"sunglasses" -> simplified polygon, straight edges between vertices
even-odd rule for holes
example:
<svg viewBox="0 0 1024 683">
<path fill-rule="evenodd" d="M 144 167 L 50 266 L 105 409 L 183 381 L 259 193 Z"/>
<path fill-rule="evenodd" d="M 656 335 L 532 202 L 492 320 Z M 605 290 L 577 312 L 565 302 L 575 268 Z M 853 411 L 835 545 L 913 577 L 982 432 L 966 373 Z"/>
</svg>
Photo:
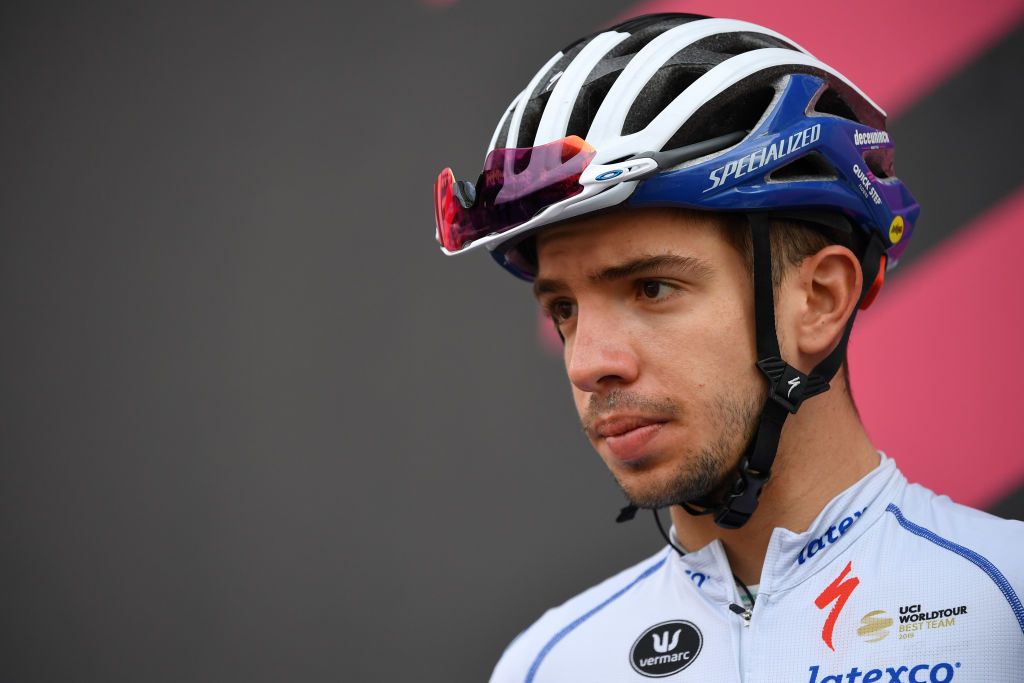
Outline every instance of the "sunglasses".
<svg viewBox="0 0 1024 683">
<path fill-rule="evenodd" d="M 493 149 L 486 157 L 483 169 L 476 183 L 456 179 L 450 167 L 440 172 L 434 185 L 436 237 L 446 253 L 453 254 L 494 241 L 535 218 L 545 210 L 575 197 L 586 190 L 588 195 L 595 195 L 610 186 L 629 180 L 636 181 L 691 160 L 734 145 L 746 136 L 747 130 L 729 134 L 669 151 L 641 153 L 611 164 L 592 164 L 598 150 L 576 135 L 534 147 Z"/>
</svg>

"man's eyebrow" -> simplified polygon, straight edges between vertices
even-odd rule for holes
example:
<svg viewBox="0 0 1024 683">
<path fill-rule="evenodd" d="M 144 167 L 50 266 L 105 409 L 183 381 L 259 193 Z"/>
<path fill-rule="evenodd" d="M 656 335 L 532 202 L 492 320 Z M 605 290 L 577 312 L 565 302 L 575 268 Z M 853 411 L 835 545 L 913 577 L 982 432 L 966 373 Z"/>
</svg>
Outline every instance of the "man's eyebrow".
<svg viewBox="0 0 1024 683">
<path fill-rule="evenodd" d="M 542 294 L 554 293 L 567 290 L 568 287 L 565 281 L 553 279 L 536 279 L 533 284 L 533 293 L 535 298 L 540 298 Z"/>
<path fill-rule="evenodd" d="M 670 254 L 648 255 L 639 257 L 622 264 L 608 267 L 589 275 L 590 280 L 597 282 L 607 282 L 627 278 L 645 272 L 667 268 L 684 272 L 697 278 L 704 279 L 710 277 L 712 270 L 711 266 L 705 261 L 696 257 Z"/>
<path fill-rule="evenodd" d="M 699 279 L 705 279 L 711 276 L 712 268 L 705 260 L 696 257 L 671 254 L 644 255 L 621 264 L 614 265 L 588 275 L 588 279 L 595 282 L 608 282 L 627 278 L 641 273 L 665 269 L 680 271 Z M 533 292 L 536 299 L 545 294 L 555 293 L 568 290 L 568 284 L 563 280 L 548 278 L 534 280 Z"/>
</svg>

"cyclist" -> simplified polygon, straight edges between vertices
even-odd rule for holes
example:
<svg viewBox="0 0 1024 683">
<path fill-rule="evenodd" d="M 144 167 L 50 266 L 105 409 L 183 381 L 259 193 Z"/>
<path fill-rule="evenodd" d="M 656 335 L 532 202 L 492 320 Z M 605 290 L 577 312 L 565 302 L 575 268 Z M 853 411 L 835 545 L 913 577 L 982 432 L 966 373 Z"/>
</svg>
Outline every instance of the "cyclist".
<svg viewBox="0 0 1024 683">
<path fill-rule="evenodd" d="M 893 170 L 893 147 L 882 110 L 846 78 L 779 33 L 745 22 L 675 13 L 638 17 L 576 42 L 554 55 L 513 100 L 498 123 L 478 182 L 459 181 L 445 168 L 435 183 L 437 237 L 448 255 L 485 247 L 503 268 L 528 281 L 563 339 L 565 364 L 584 431 L 630 500 L 621 520 L 642 509 L 668 508 L 673 524 L 665 550 L 546 613 L 509 646 L 493 673 L 492 682 L 616 682 L 648 679 L 830 683 L 1024 681 L 1024 525 L 967 508 L 906 481 L 892 460 L 871 445 L 851 397 L 844 359 L 855 312 L 871 304 L 911 237 L 920 208 Z"/>
</svg>

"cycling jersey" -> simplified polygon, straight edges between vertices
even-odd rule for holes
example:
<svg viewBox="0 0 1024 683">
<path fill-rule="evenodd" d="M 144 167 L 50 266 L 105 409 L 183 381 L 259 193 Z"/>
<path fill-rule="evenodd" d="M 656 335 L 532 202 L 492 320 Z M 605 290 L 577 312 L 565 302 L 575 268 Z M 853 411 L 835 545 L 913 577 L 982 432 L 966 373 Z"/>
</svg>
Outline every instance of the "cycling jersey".
<svg viewBox="0 0 1024 683">
<path fill-rule="evenodd" d="M 883 455 L 879 467 L 831 501 L 804 533 L 775 528 L 767 550 L 754 608 L 745 610 L 721 543 L 717 540 L 682 557 L 670 547 L 549 611 L 509 646 L 493 673 L 490 683 L 622 683 L 654 679 L 708 683 L 1019 683 L 1024 680 L 1024 609 L 1020 597 L 1024 583 L 1024 523 L 1004 520 L 954 503 L 906 480 L 892 460 Z"/>
</svg>

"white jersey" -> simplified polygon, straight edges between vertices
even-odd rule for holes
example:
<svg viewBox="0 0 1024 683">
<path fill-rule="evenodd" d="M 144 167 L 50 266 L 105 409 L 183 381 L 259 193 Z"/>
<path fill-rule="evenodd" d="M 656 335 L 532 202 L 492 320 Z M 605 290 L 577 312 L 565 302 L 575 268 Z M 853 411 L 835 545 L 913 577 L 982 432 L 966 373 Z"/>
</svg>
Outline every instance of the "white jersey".
<svg viewBox="0 0 1024 683">
<path fill-rule="evenodd" d="M 911 485 L 884 454 L 879 467 L 831 501 L 805 533 L 775 528 L 768 547 L 754 608 L 746 612 L 720 541 L 680 557 L 671 547 L 551 610 L 510 644 L 497 666 L 490 683 L 628 683 L 658 678 L 705 683 L 1019 683 L 1024 680 L 1024 523 L 1005 520 L 956 504 L 917 485 Z"/>
</svg>

